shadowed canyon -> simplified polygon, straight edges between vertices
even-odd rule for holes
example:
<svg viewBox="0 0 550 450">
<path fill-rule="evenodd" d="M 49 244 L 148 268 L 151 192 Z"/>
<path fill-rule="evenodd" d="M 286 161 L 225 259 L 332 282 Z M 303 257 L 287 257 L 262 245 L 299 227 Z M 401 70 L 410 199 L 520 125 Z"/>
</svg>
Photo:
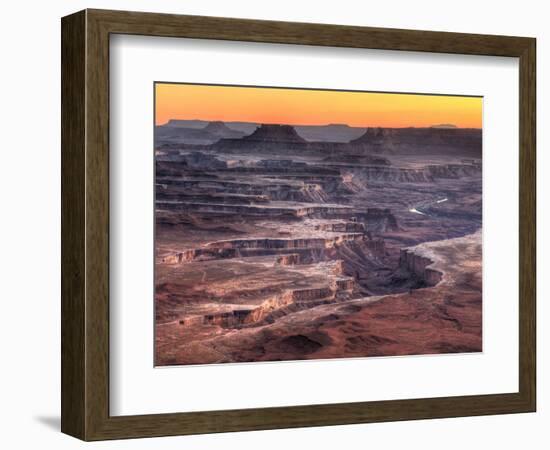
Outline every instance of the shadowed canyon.
<svg viewBox="0 0 550 450">
<path fill-rule="evenodd" d="M 156 366 L 219 363 L 475 352 L 482 351 L 481 225 L 482 221 L 482 135 L 479 129 L 437 127 L 427 128 L 353 128 L 346 125 L 306 126 L 274 125 L 239 122 L 213 122 L 174 120 L 155 128 L 155 362 Z"/>
</svg>

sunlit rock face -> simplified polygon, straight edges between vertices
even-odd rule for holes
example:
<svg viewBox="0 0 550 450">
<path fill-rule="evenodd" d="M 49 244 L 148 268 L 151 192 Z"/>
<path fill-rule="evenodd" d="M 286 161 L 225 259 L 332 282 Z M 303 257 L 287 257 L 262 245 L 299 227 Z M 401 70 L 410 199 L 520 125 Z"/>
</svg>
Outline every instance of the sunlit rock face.
<svg viewBox="0 0 550 450">
<path fill-rule="evenodd" d="M 481 172 L 481 131 L 447 128 L 415 129 L 353 128 L 337 125 L 322 127 L 191 121 L 170 122 L 156 135 L 155 212 L 155 364 L 175 365 L 254 361 L 263 361 L 481 351 Z"/>
</svg>

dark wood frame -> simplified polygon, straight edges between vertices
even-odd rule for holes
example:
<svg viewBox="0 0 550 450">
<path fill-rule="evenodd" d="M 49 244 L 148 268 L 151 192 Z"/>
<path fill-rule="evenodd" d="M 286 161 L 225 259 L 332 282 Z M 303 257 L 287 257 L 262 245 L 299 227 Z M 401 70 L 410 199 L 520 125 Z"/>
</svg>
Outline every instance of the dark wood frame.
<svg viewBox="0 0 550 450">
<path fill-rule="evenodd" d="M 343 26 L 98 10 L 87 10 L 62 18 L 62 422 L 63 432 L 85 440 L 94 440 L 222 432 L 481 415 L 536 411 L 536 392 L 535 274 L 536 212 L 535 189 L 536 184 L 535 113 L 536 39 L 530 38 Z M 128 416 L 109 416 L 109 66 L 109 36 L 113 33 L 325 46 L 518 57 L 520 74 L 519 133 L 520 182 L 519 341 L 519 393 L 283 407 L 255 409 Z"/>
</svg>

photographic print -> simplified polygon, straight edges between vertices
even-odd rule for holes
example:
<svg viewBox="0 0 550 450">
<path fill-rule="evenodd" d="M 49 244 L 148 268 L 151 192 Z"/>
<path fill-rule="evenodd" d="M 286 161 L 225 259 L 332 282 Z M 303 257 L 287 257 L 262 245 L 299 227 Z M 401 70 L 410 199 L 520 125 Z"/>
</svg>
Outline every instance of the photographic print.
<svg viewBox="0 0 550 450">
<path fill-rule="evenodd" d="M 154 145 L 155 175 L 155 365 L 160 366 L 482 352 L 482 97 L 466 96 L 156 82 L 155 89 Z"/>
</svg>

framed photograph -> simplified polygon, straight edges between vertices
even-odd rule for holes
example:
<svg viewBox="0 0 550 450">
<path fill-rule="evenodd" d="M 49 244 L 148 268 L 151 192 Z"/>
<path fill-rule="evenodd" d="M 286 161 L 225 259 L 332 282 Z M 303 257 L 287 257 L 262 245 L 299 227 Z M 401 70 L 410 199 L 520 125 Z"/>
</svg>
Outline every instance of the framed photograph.
<svg viewBox="0 0 550 450">
<path fill-rule="evenodd" d="M 529 38 L 96 10 L 87 10 L 62 18 L 62 431 L 85 440 L 98 440 L 527 412 L 536 411 L 535 282 L 535 38 Z"/>
</svg>

